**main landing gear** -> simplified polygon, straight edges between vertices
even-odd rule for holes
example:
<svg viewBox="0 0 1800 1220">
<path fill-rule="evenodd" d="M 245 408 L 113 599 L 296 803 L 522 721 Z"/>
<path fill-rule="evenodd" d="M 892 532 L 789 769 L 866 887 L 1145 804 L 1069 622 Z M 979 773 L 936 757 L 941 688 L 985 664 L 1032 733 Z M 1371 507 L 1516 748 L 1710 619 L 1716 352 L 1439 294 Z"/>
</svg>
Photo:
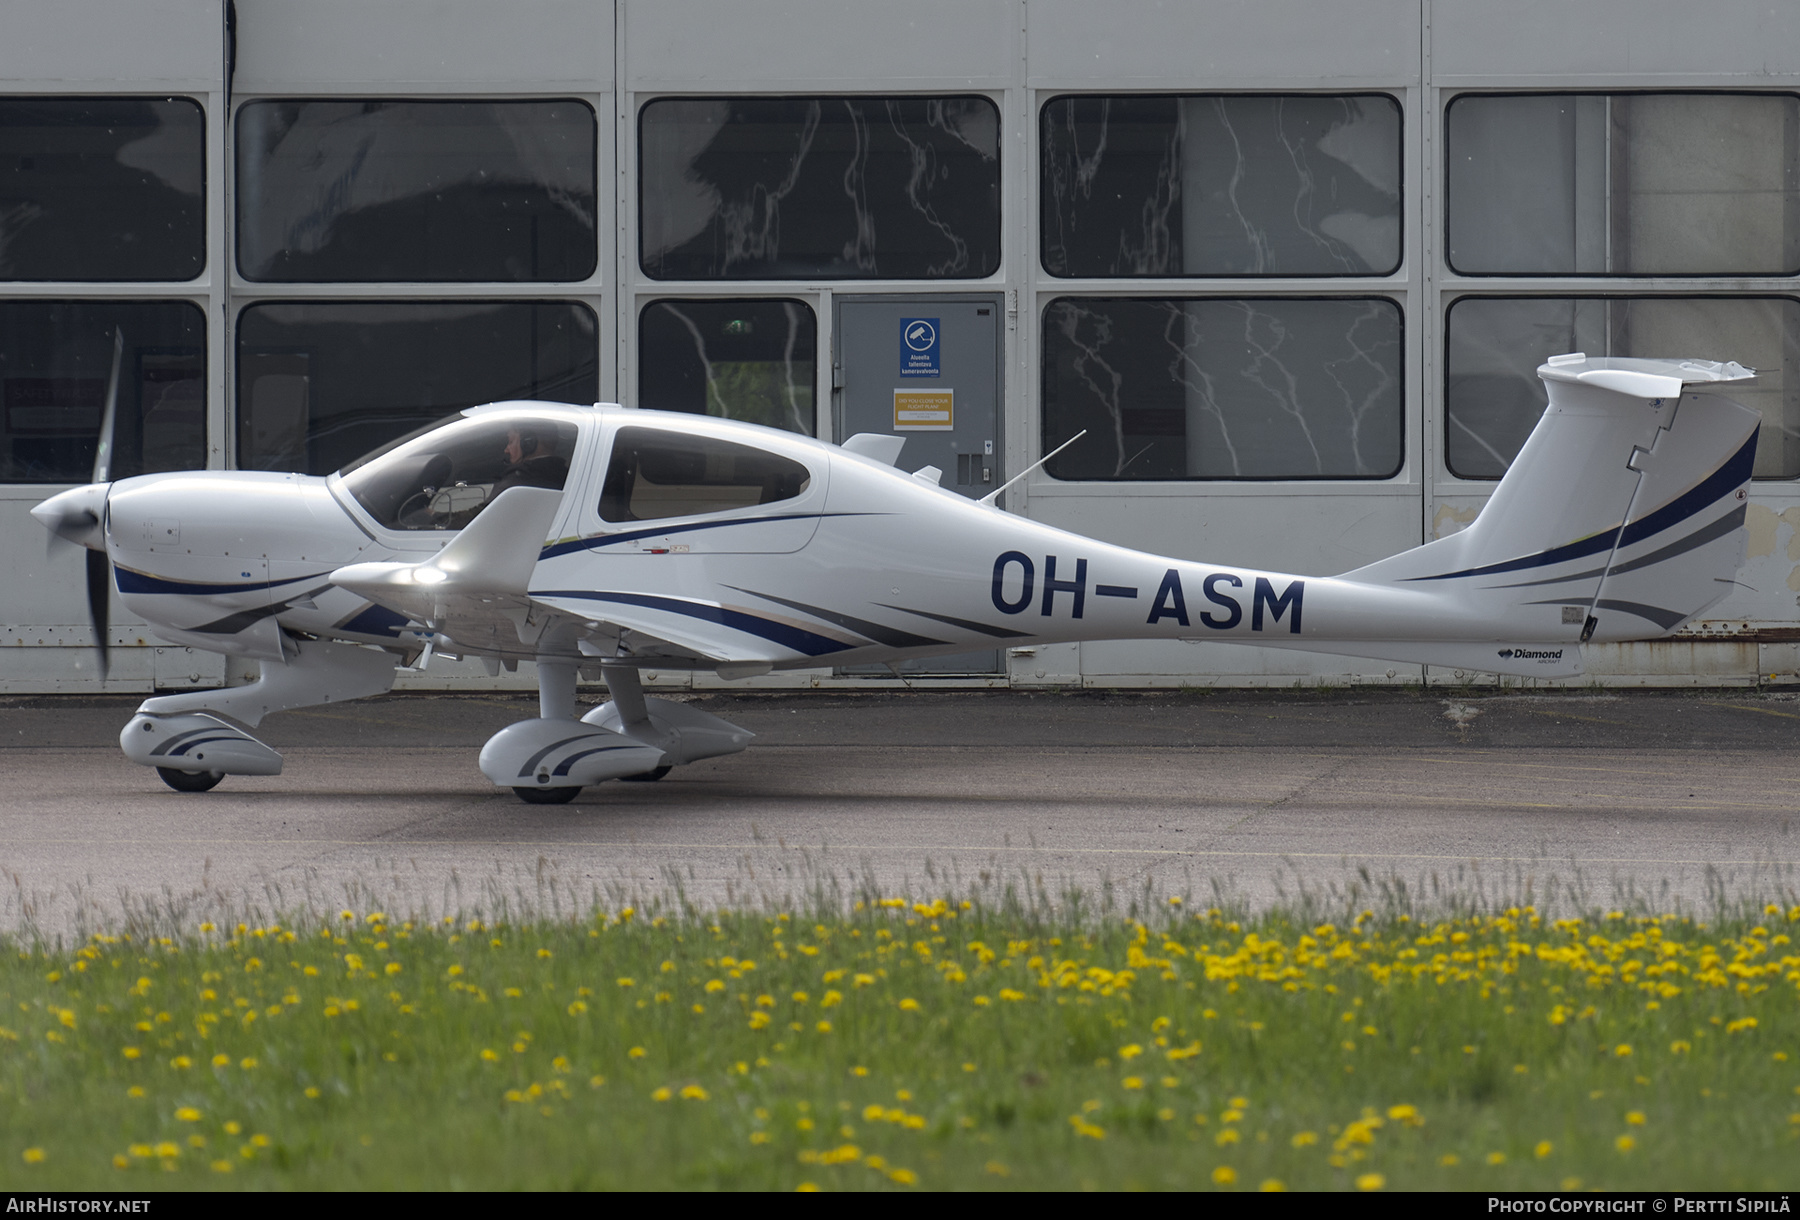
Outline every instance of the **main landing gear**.
<svg viewBox="0 0 1800 1220">
<path fill-rule="evenodd" d="M 549 658 L 538 660 L 540 718 L 508 725 L 483 745 L 480 761 L 482 773 L 498 786 L 510 788 L 525 803 L 547 805 L 569 802 L 581 787 L 613 779 L 650 783 L 665 777 L 675 765 L 743 750 L 753 736 L 749 732 L 686 704 L 645 697 L 637 670 L 632 664 L 602 663 L 602 671 L 612 699 L 575 719 L 576 662 Z"/>
</svg>

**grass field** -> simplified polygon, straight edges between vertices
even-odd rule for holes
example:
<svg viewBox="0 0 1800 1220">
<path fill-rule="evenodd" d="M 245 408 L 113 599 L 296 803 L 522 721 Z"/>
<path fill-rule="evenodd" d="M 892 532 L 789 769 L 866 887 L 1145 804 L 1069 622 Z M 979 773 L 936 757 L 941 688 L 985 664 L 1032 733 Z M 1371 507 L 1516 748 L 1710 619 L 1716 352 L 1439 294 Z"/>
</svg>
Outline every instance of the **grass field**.
<svg viewBox="0 0 1800 1220">
<path fill-rule="evenodd" d="M 1150 1189 L 1795 1189 L 1800 1179 L 1800 905 L 1709 919 L 1612 914 L 1553 921 L 1528 908 L 1431 920 L 1390 913 L 1316 924 L 1275 913 L 1251 920 L 1171 905 L 1149 919 L 1043 914 L 887 898 L 839 915 L 596 913 L 583 922 L 450 919 L 417 925 L 366 912 L 319 924 L 210 927 L 179 937 L 97 935 L 75 949 L 6 944 L 0 959 L 0 1186 L 9 1189 L 301 1188 Z"/>
</svg>

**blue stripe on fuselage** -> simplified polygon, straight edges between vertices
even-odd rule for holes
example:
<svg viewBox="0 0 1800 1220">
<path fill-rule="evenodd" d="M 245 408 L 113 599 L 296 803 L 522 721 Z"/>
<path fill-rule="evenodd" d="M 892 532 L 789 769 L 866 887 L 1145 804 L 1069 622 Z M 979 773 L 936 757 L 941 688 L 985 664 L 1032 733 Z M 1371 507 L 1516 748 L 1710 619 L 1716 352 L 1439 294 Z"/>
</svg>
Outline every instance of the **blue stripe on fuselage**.
<svg viewBox="0 0 1800 1220">
<path fill-rule="evenodd" d="M 873 513 L 813 513 L 809 514 L 789 514 L 692 523 L 624 531 L 546 544 L 540 554 L 540 559 L 547 559 L 584 550 L 593 550 L 610 545 L 651 537 L 661 537 L 682 533 L 744 525 L 813 519 L 820 520 L 831 517 L 886 515 Z"/>
<path fill-rule="evenodd" d="M 119 592 L 134 594 L 180 594 L 202 596 L 243 593 L 269 589 L 329 575 L 328 570 L 285 579 L 233 584 L 188 582 L 163 578 L 114 564 L 115 579 Z"/>
<path fill-rule="evenodd" d="M 539 590 L 531 595 L 536 599 L 563 598 L 590 600 L 636 606 L 684 615 L 761 637 L 808 656 L 818 656 L 850 650 L 865 645 L 848 645 L 795 626 L 726 607 L 654 595 L 573 590 Z"/>
</svg>

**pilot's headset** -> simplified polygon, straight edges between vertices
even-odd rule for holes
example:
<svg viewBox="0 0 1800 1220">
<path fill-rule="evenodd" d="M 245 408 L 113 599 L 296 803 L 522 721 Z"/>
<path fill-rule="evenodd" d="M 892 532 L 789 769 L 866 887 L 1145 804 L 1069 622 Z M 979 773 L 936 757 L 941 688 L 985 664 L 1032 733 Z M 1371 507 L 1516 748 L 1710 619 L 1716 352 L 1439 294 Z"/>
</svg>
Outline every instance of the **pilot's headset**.
<svg viewBox="0 0 1800 1220">
<path fill-rule="evenodd" d="M 519 430 L 519 439 L 521 460 L 528 459 L 538 452 L 539 437 L 534 429 L 522 426 Z"/>
</svg>

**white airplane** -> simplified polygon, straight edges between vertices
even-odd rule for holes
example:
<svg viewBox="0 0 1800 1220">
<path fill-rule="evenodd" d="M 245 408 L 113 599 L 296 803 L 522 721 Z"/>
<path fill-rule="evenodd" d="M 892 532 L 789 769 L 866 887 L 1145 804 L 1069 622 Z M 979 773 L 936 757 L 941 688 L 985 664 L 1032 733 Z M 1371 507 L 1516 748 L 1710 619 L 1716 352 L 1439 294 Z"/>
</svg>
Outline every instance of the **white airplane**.
<svg viewBox="0 0 1800 1220">
<path fill-rule="evenodd" d="M 904 438 L 862 433 L 837 446 L 753 425 L 688 414 L 520 401 L 471 408 L 393 443 L 328 477 L 210 470 L 109 480 L 110 408 L 94 483 L 55 495 L 32 511 L 55 535 L 87 547 L 97 641 L 103 639 L 107 569 L 123 603 L 166 641 L 260 660 L 260 679 L 249 686 L 150 697 L 120 735 L 125 754 L 181 791 L 206 791 L 226 775 L 277 775 L 282 756 L 244 730 L 272 712 L 386 692 L 400 664 L 422 669 L 434 655 L 482 657 L 491 672 L 536 663 L 541 716 L 503 728 L 480 751 L 481 772 L 530 803 L 559 803 L 603 779 L 658 779 L 673 766 L 745 749 L 751 733 L 685 704 L 644 696 L 638 668 L 710 670 L 729 680 L 794 668 L 881 663 L 988 648 L 1088 640 L 1201 638 L 1545 678 L 1579 675 L 1583 643 L 1663 637 L 1725 596 L 1744 557 L 1745 513 L 1759 414 L 1719 394 L 1755 377 L 1737 363 L 1587 357 L 1577 352 L 1541 366 L 1549 408 L 1476 521 L 1466 530 L 1333 578 L 1300 576 L 1155 556 L 1048 527 L 939 487 L 937 469 L 895 470 Z M 604 679 L 612 699 L 577 718 L 577 674 Z"/>
</svg>

